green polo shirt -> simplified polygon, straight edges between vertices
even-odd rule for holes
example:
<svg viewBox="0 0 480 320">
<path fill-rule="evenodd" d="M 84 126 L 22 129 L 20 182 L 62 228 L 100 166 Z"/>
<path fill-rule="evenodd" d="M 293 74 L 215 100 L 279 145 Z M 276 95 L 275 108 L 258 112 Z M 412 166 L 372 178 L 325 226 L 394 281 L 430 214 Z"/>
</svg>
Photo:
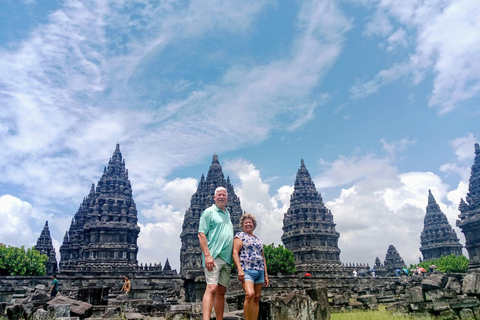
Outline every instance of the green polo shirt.
<svg viewBox="0 0 480 320">
<path fill-rule="evenodd" d="M 225 207 L 225 212 L 221 211 L 214 203 L 212 206 L 204 210 L 200 218 L 199 227 L 198 232 L 206 235 L 208 247 L 211 255 L 214 258 L 219 257 L 229 264 L 232 263 L 233 239 L 234 234 L 233 227 L 228 210 Z M 202 261 L 204 267 L 205 265 L 205 258 L 202 252 Z"/>
</svg>

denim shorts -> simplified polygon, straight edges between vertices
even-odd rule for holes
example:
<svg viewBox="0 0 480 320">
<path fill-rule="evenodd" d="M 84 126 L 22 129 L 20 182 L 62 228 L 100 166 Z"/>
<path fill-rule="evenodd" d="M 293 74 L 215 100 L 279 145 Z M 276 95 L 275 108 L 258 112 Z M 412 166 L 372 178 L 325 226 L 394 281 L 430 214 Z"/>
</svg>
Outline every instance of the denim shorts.
<svg viewBox="0 0 480 320">
<path fill-rule="evenodd" d="M 264 276 L 264 270 L 244 270 L 245 280 L 245 281 L 249 281 L 255 283 L 253 284 L 258 284 L 262 283 L 262 285 L 265 281 Z"/>
</svg>

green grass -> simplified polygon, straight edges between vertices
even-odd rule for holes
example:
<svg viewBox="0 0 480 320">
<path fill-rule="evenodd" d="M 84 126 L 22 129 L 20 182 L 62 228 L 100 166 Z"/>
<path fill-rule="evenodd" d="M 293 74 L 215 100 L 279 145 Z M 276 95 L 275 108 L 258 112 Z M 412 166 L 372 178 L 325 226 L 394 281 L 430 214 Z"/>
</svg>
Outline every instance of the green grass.
<svg viewBox="0 0 480 320">
<path fill-rule="evenodd" d="M 379 311 L 354 311 L 346 313 L 331 313 L 331 320 L 393 320 L 418 319 L 418 318 L 407 316 L 397 316 L 388 311 L 386 311 L 384 306 L 379 306 Z"/>
</svg>

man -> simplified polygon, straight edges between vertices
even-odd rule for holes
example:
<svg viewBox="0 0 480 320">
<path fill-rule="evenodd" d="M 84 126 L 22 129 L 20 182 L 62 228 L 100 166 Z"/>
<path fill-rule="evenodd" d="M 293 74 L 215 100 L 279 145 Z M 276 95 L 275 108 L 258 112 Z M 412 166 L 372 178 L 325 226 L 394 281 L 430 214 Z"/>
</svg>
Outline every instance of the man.
<svg viewBox="0 0 480 320">
<path fill-rule="evenodd" d="M 57 281 L 56 276 L 55 274 L 51 276 L 52 280 L 52 285 L 49 291 L 50 295 L 51 293 L 51 298 L 55 297 L 57 295 L 58 291 L 58 279 Z"/>
<path fill-rule="evenodd" d="M 214 197 L 215 204 L 205 210 L 202 214 L 200 219 L 198 235 L 202 252 L 203 262 L 205 270 L 205 276 L 207 285 L 202 304 L 203 320 L 210 320 L 213 305 L 214 306 L 217 320 L 223 320 L 225 297 L 225 293 L 230 281 L 232 259 L 233 241 L 233 226 L 230 219 L 230 214 L 226 208 L 226 204 L 228 199 L 227 191 L 224 187 L 219 187 L 215 190 Z"/>
<path fill-rule="evenodd" d="M 131 288 L 131 283 L 128 276 L 125 276 L 125 281 L 123 286 L 121 290 L 121 292 L 125 292 L 125 294 L 128 298 Z"/>
</svg>

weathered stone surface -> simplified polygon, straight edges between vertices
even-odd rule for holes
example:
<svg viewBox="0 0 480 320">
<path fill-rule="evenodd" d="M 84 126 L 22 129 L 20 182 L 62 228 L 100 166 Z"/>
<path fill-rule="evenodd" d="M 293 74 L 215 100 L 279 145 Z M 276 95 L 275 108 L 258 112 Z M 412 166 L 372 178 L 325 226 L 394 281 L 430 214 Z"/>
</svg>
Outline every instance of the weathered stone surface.
<svg viewBox="0 0 480 320">
<path fill-rule="evenodd" d="M 407 295 L 409 303 L 419 303 L 424 301 L 425 300 L 423 294 L 423 292 L 421 286 L 417 286 L 417 287 L 410 288 L 407 292 Z"/>
<path fill-rule="evenodd" d="M 128 312 L 129 313 L 125 313 L 125 318 L 128 320 L 142 320 L 146 318 L 141 314 L 139 313 Z"/>
<path fill-rule="evenodd" d="M 469 308 L 465 308 L 459 311 L 459 315 L 460 319 L 465 320 L 475 320 L 475 316 L 473 310 Z"/>
<path fill-rule="evenodd" d="M 445 310 L 440 312 L 439 317 L 440 319 L 445 320 L 455 320 L 459 319 L 459 318 L 455 311 L 454 311 L 450 309 L 449 310 Z"/>
<path fill-rule="evenodd" d="M 70 305 L 68 304 L 62 304 L 58 303 L 60 304 L 49 305 L 48 310 L 50 312 L 50 316 L 55 318 L 64 317 L 70 317 Z"/>
<path fill-rule="evenodd" d="M 471 173 L 469 183 L 469 191 L 466 196 L 465 201 L 462 198 L 459 205 L 460 215 L 456 225 L 461 229 L 465 236 L 465 248 L 467 249 L 469 258 L 469 272 L 474 272 L 478 273 L 480 269 L 480 237 L 478 236 L 480 232 L 480 167 L 480 145 L 476 142 L 474 146 L 475 154 L 474 163 L 471 168 Z"/>
<path fill-rule="evenodd" d="M 173 311 L 187 311 L 191 312 L 192 311 L 192 307 L 191 305 L 183 304 L 181 305 L 172 305 L 170 310 Z"/>
<path fill-rule="evenodd" d="M 444 288 L 447 282 L 448 278 L 446 274 L 440 273 L 436 273 L 438 274 L 432 274 L 427 278 L 423 279 L 421 284 L 422 288 L 426 295 L 427 290 L 428 291 Z"/>
<path fill-rule="evenodd" d="M 456 298 L 456 294 L 453 290 L 445 289 L 435 289 L 437 290 L 433 290 L 425 292 L 425 300 L 428 301 L 436 300 L 441 299 L 447 299 L 447 298 L 451 299 Z"/>
<path fill-rule="evenodd" d="M 46 266 L 46 271 L 48 275 L 52 275 L 57 273 L 58 269 L 58 264 L 57 264 L 55 248 L 54 249 L 48 225 L 48 221 L 46 221 L 44 228 L 41 233 L 39 237 L 35 246 L 35 249 L 41 253 L 39 254 L 43 254 L 47 255 L 48 259 Z"/>
<path fill-rule="evenodd" d="M 274 296 L 261 301 L 260 306 L 260 312 L 265 320 L 289 320 L 293 319 L 304 320 L 323 320 L 330 319 L 330 316 L 328 304 L 324 304 L 318 301 L 314 301 L 310 296 L 298 293 L 292 298 L 288 299 L 288 304 L 283 297 Z"/>
<path fill-rule="evenodd" d="M 344 305 L 348 304 L 350 300 L 348 295 L 335 295 L 333 299 L 335 305 Z"/>
<path fill-rule="evenodd" d="M 132 188 L 121 152 L 118 144 L 96 187 L 93 185 L 88 195 L 84 199 L 72 220 L 69 230 L 65 235 L 60 251 L 61 256 L 60 269 L 62 274 L 76 274 L 95 271 L 103 272 L 114 271 L 124 271 L 125 273 L 133 271 L 138 267 L 137 260 L 138 247 L 137 240 L 140 229 L 137 223 L 137 212 L 135 203 L 132 197 Z"/>
<path fill-rule="evenodd" d="M 33 315 L 33 320 L 47 320 L 49 312 L 43 309 L 38 309 L 38 311 L 37 309 Z"/>
<path fill-rule="evenodd" d="M 450 305 L 448 301 L 442 300 L 436 300 L 432 302 L 433 306 L 433 310 L 436 311 L 441 311 L 445 310 L 450 309 Z"/>
<path fill-rule="evenodd" d="M 88 303 L 72 299 L 65 296 L 58 296 L 46 303 L 50 306 L 63 305 L 69 305 L 70 313 L 66 316 L 77 316 L 81 318 L 86 318 L 90 316 L 92 312 L 92 305 Z"/>
<path fill-rule="evenodd" d="M 376 304 L 377 302 L 376 296 L 374 295 L 365 295 L 357 297 L 357 301 L 362 302 L 364 304 Z"/>
<path fill-rule="evenodd" d="M 475 307 L 479 306 L 479 303 L 476 297 L 466 297 L 462 299 L 453 299 L 449 301 L 451 309 L 455 309 L 468 308 Z"/>
<path fill-rule="evenodd" d="M 332 213 L 324 204 L 321 196 L 318 192 L 302 158 L 300 168 L 298 169 L 294 186 L 294 190 L 290 200 L 290 206 L 284 216 L 282 241 L 286 248 L 294 253 L 295 265 L 298 272 L 314 272 L 322 269 L 325 264 L 340 264 L 340 250 L 338 247 L 338 241 L 340 234 L 336 231 Z"/>
<path fill-rule="evenodd" d="M 480 282 L 480 274 L 474 273 L 469 273 L 464 277 L 462 285 L 462 292 L 469 295 L 473 295 L 479 293 L 477 290 L 477 287 Z"/>
<path fill-rule="evenodd" d="M 433 302 L 422 302 L 418 303 L 410 304 L 410 308 L 414 311 L 430 311 L 434 309 L 434 305 Z"/>
<path fill-rule="evenodd" d="M 447 289 L 453 290 L 456 294 L 461 294 L 462 290 L 462 285 L 459 280 L 453 277 L 448 277 L 448 279 L 447 283 L 445 287 Z"/>
<path fill-rule="evenodd" d="M 118 308 L 106 308 L 105 312 L 102 318 L 106 319 L 111 318 L 118 318 L 120 316 L 121 310 L 121 309 L 117 307 Z"/>
<path fill-rule="evenodd" d="M 435 259 L 444 256 L 448 256 L 452 254 L 458 256 L 462 254 L 462 247 L 456 234 L 456 233 L 450 225 L 446 216 L 441 210 L 430 190 L 428 192 L 428 203 L 424 220 L 424 228 L 421 234 L 421 245 L 420 250 L 422 253 L 424 261 L 425 260 Z"/>
</svg>

